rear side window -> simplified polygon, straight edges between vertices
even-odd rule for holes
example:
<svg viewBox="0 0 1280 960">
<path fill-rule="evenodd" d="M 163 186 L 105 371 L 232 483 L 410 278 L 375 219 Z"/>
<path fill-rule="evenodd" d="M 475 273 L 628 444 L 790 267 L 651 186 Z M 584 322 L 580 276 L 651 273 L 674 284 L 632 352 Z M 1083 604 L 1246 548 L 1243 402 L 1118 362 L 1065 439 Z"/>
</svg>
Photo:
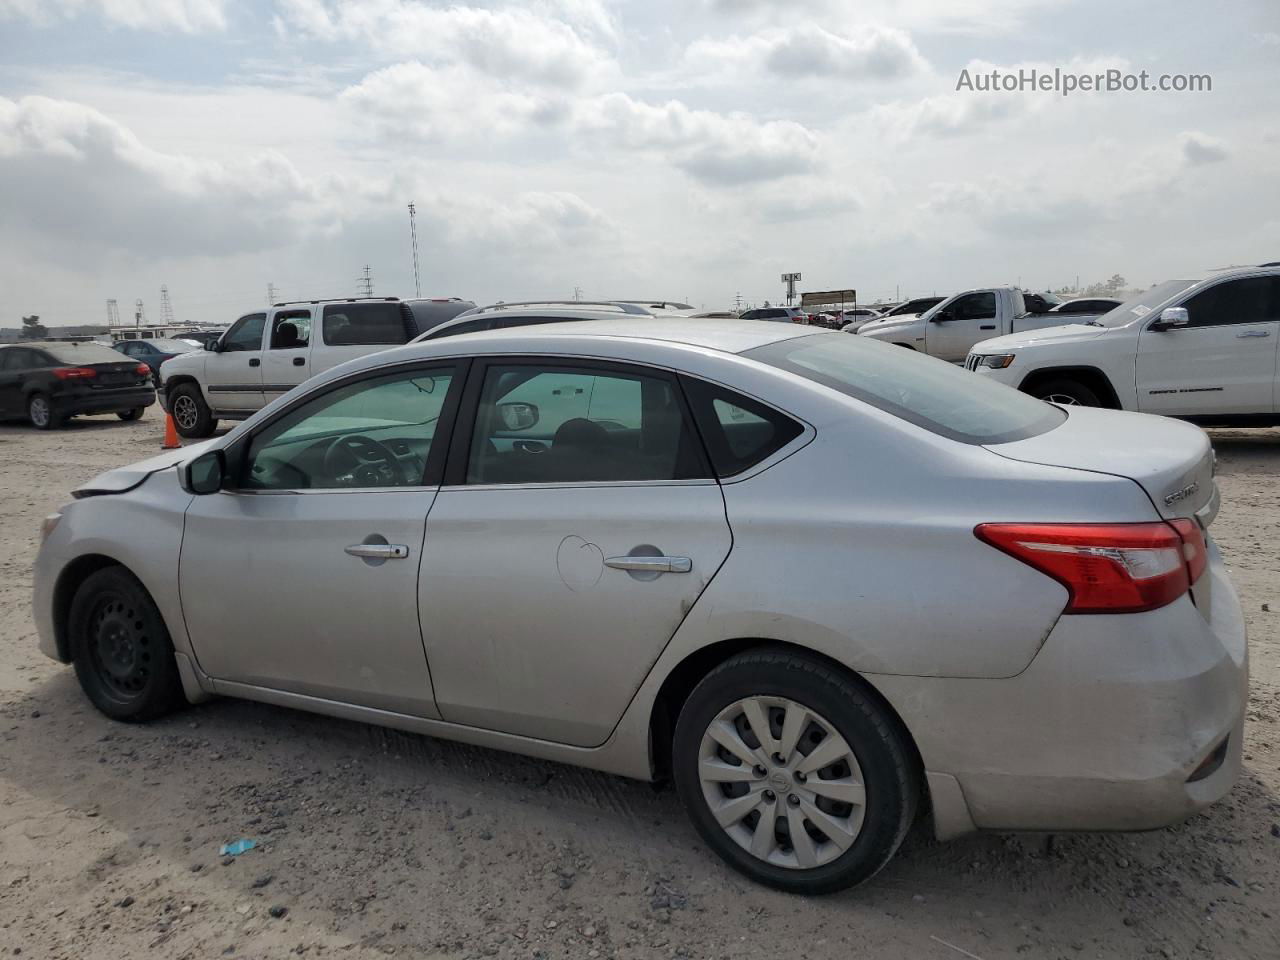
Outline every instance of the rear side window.
<svg viewBox="0 0 1280 960">
<path fill-rule="evenodd" d="M 103 344 L 92 342 L 73 342 L 59 343 L 55 342 L 42 345 L 42 352 L 52 356 L 57 362 L 72 365 L 79 365 L 123 362 L 125 358 L 116 350 Z"/>
<path fill-rule="evenodd" d="M 323 342 L 328 345 L 391 345 L 407 343 L 417 333 L 411 312 L 398 301 L 376 301 L 332 304 L 324 305 L 322 321 Z"/>
<path fill-rule="evenodd" d="M 1190 317 L 1190 325 L 1196 327 L 1265 322 L 1280 319 L 1280 277 L 1254 277 L 1220 283 L 1190 298 L 1186 304 Z"/>
<path fill-rule="evenodd" d="M 717 475 L 723 479 L 737 475 L 763 461 L 801 434 L 804 428 L 788 416 L 725 388 L 692 378 L 684 377 L 682 383 Z"/>
<path fill-rule="evenodd" d="M 784 340 L 745 352 L 744 356 L 764 362 L 845 394 L 930 431 L 960 442 L 975 444 L 996 444 L 1043 434 L 1061 424 L 1067 415 L 1056 407 L 942 361 L 867 338 L 832 333 Z"/>
</svg>

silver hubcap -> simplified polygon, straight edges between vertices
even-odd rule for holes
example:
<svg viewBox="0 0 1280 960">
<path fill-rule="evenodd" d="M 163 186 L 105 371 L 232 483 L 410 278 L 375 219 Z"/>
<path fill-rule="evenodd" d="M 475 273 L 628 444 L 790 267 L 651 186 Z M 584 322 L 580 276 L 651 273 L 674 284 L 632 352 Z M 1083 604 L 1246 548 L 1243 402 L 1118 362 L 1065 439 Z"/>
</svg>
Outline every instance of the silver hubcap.
<svg viewBox="0 0 1280 960">
<path fill-rule="evenodd" d="M 1059 405 L 1069 406 L 1074 405 L 1080 405 L 1079 401 L 1073 397 L 1067 395 L 1057 394 L 1052 394 L 1043 398 L 1045 401 Z"/>
<path fill-rule="evenodd" d="M 29 411 L 32 422 L 38 426 L 44 426 L 48 422 L 50 413 L 47 401 L 41 397 L 36 397 L 31 400 Z"/>
<path fill-rule="evenodd" d="M 191 429 L 195 427 L 198 417 L 198 410 L 194 399 L 183 394 L 175 399 L 173 405 L 173 414 L 177 424 L 185 429 Z"/>
<path fill-rule="evenodd" d="M 702 739 L 699 756 L 699 774 L 703 795 L 714 818 L 737 845 L 770 864 L 793 869 L 810 869 L 834 861 L 851 846 L 861 830 L 865 813 L 866 789 L 860 768 L 850 745 L 824 717 L 799 703 L 780 697 L 754 696 L 732 703 L 711 722 Z"/>
</svg>

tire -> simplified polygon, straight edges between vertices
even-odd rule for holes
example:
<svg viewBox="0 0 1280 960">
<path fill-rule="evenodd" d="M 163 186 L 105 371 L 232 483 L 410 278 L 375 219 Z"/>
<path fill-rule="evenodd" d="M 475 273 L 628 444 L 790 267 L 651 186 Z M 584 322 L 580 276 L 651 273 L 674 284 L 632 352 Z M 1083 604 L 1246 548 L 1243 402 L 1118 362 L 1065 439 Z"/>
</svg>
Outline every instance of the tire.
<svg viewBox="0 0 1280 960">
<path fill-rule="evenodd" d="M 1036 398 L 1066 406 L 1076 405 L 1094 407 L 1103 407 L 1102 400 L 1094 390 L 1078 381 L 1068 378 L 1059 378 L 1044 381 L 1027 391 Z"/>
<path fill-rule="evenodd" d="M 810 895 L 831 893 L 867 881 L 892 858 L 914 820 L 920 793 L 915 755 L 898 721 L 849 675 L 814 657 L 775 649 L 743 653 L 724 662 L 700 681 L 681 709 L 673 740 L 672 767 L 677 790 L 698 832 L 723 860 L 753 880 L 789 892 Z M 768 753 L 768 745 L 786 747 L 787 728 L 782 724 L 794 709 L 803 718 L 792 740 L 795 747 L 780 765 Z M 762 744 L 745 718 L 753 701 L 771 729 L 771 744 Z M 793 824 L 800 824 L 807 837 L 805 844 L 791 844 Z M 737 734 L 736 754 L 720 744 L 726 733 Z M 830 755 L 836 761 L 805 771 L 809 756 L 818 762 Z M 755 762 L 749 772 L 742 749 Z"/>
<path fill-rule="evenodd" d="M 79 683 L 92 704 L 113 720 L 140 722 L 162 716 L 185 703 L 171 640 L 160 612 L 141 583 L 123 567 L 111 566 L 92 573 L 76 591 L 67 620 L 70 651 Z"/>
<path fill-rule="evenodd" d="M 190 439 L 202 439 L 211 436 L 218 424 L 202 395 L 198 386 L 192 383 L 182 383 L 170 393 L 168 408 L 173 417 L 177 431 L 182 437 Z"/>
<path fill-rule="evenodd" d="M 35 428 L 42 430 L 48 430 L 61 428 L 65 418 L 56 412 L 50 398 L 47 394 L 36 392 L 29 397 L 27 406 L 28 417 Z"/>
<path fill-rule="evenodd" d="M 123 421 L 137 421 L 142 417 L 145 411 L 145 407 L 138 407 L 130 410 L 117 412 L 118 418 Z"/>
</svg>

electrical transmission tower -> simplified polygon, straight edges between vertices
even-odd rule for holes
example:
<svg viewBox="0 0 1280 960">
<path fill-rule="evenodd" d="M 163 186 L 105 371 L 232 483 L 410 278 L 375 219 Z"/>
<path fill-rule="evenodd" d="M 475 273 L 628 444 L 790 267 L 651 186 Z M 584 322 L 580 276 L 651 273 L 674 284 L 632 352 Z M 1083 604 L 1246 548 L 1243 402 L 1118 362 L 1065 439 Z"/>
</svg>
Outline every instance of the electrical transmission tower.
<svg viewBox="0 0 1280 960">
<path fill-rule="evenodd" d="M 145 311 L 143 302 L 140 298 L 135 300 L 135 327 L 142 327 L 145 323 Z"/>
<path fill-rule="evenodd" d="M 267 285 L 267 306 L 269 307 L 273 305 L 277 302 L 277 289 L 273 282 L 269 282 Z"/>
<path fill-rule="evenodd" d="M 119 313 L 117 300 L 113 298 L 106 301 L 107 315 L 107 324 L 109 328 L 120 327 L 120 322 Z"/>
<path fill-rule="evenodd" d="M 744 305 L 743 299 L 740 292 L 735 294 L 734 302 L 736 312 L 742 312 Z"/>
<path fill-rule="evenodd" d="M 163 324 L 168 325 L 174 324 L 174 315 L 167 285 L 162 284 L 160 288 L 161 316 Z"/>
<path fill-rule="evenodd" d="M 410 202 L 408 205 L 410 223 L 415 289 L 415 296 L 421 298 L 419 267 L 418 246 L 416 231 L 416 211 L 414 202 Z"/>
<path fill-rule="evenodd" d="M 357 278 L 357 291 L 360 296 L 369 297 L 373 297 L 373 284 L 370 265 L 365 265 L 362 276 Z"/>
</svg>

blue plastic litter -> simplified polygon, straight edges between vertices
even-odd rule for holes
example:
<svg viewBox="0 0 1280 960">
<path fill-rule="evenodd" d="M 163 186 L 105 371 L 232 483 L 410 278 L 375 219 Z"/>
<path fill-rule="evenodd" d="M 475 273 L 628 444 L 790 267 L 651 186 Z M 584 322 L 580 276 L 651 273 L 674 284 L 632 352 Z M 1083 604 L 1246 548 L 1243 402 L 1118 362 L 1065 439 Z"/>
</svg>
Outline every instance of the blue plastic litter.
<svg viewBox="0 0 1280 960">
<path fill-rule="evenodd" d="M 223 844 L 220 849 L 220 855 L 225 855 L 236 856 L 254 848 L 257 846 L 257 841 L 252 839 L 240 839 L 232 842 Z"/>
</svg>

